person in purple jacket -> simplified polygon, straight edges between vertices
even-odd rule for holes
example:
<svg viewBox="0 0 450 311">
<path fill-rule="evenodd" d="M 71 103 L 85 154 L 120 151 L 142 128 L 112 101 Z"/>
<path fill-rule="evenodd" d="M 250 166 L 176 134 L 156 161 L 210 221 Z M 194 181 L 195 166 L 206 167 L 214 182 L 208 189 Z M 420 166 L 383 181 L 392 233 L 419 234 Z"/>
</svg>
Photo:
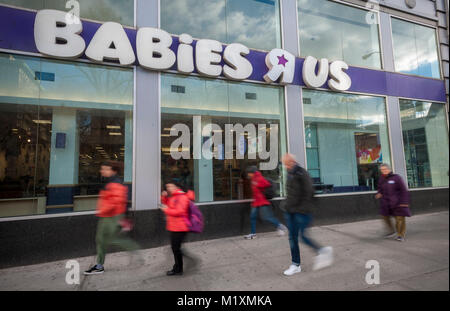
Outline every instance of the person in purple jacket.
<svg viewBox="0 0 450 311">
<path fill-rule="evenodd" d="M 406 226 L 405 217 L 410 217 L 411 215 L 409 207 L 409 194 L 406 186 L 401 177 L 393 173 L 391 167 L 387 164 L 381 164 L 380 169 L 382 175 L 379 180 L 378 185 L 378 192 L 375 197 L 376 199 L 380 199 L 380 212 L 390 232 L 384 236 L 387 237 L 393 237 L 396 235 L 396 241 L 405 241 Z M 391 222 L 391 216 L 395 217 L 396 223 L 396 231 Z"/>
</svg>

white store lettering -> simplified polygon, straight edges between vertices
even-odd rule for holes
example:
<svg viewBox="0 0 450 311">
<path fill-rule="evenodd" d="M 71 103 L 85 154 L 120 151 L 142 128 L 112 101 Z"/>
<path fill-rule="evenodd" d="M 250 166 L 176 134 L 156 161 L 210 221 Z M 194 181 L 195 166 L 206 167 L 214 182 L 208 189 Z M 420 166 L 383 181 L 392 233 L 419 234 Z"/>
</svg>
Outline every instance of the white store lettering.
<svg viewBox="0 0 450 311">
<path fill-rule="evenodd" d="M 118 61 L 122 65 L 132 65 L 135 61 L 135 56 L 130 42 L 121 24 L 113 22 L 108 22 L 101 25 L 101 26 L 95 34 L 85 52 L 86 56 L 93 61 L 102 62 L 105 60 Z"/>
<path fill-rule="evenodd" d="M 86 57 L 95 62 L 115 61 L 124 66 L 133 65 L 137 59 L 141 67 L 151 70 L 168 70 L 176 64 L 178 72 L 185 74 L 191 74 L 196 69 L 199 74 L 209 77 L 217 77 L 223 74 L 226 78 L 234 80 L 246 80 L 253 74 L 253 66 L 246 57 L 250 52 L 249 48 L 239 43 L 228 44 L 223 50 L 223 45 L 217 40 L 201 39 L 196 42 L 195 52 L 192 44 L 194 39 L 188 34 L 181 34 L 176 54 L 170 48 L 173 42 L 172 35 L 161 29 L 148 27 L 138 28 L 136 36 L 136 55 L 122 25 L 114 22 L 106 22 L 99 27 L 88 46 L 80 35 L 83 29 L 82 23 L 66 23 L 66 12 L 54 10 L 42 10 L 37 12 L 34 29 L 35 44 L 40 53 L 57 58 L 79 58 L 85 53 Z M 302 70 L 302 77 L 306 86 L 310 88 L 319 88 L 328 82 L 328 87 L 335 91 L 344 91 L 349 89 L 351 85 L 351 79 L 345 71 L 350 67 L 344 62 L 339 60 L 330 63 L 327 59 L 318 60 L 309 55 L 304 62 Z M 290 84 L 293 82 L 296 68 L 296 57 L 283 49 L 275 48 L 266 54 L 265 62 L 268 70 L 263 79 L 268 83 Z M 319 67 L 316 74 L 317 64 Z M 223 59 L 224 65 L 221 65 Z"/>
</svg>

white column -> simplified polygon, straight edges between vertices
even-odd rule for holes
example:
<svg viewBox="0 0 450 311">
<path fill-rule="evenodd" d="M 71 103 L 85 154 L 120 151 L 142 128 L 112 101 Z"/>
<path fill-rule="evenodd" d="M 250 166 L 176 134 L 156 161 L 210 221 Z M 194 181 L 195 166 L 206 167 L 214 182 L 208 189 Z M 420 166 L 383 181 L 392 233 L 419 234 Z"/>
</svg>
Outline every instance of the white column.
<svg viewBox="0 0 450 311">
<path fill-rule="evenodd" d="M 302 88 L 297 85 L 286 85 L 285 88 L 286 117 L 288 140 L 288 151 L 295 155 L 300 165 L 306 168 L 306 154 L 304 134 L 303 109 L 302 98 Z M 300 56 L 298 31 L 297 10 L 296 0 L 281 0 L 281 5 L 283 37 L 283 48 L 297 57 Z"/>
<path fill-rule="evenodd" d="M 125 152 L 124 161 L 124 183 L 128 183 L 132 182 L 133 166 L 133 115 L 131 111 L 125 111 L 125 140 L 124 149 L 125 147 L 124 154 Z"/>
<path fill-rule="evenodd" d="M 201 159 L 194 159 L 194 189 L 196 194 L 196 198 L 198 202 L 208 202 L 213 201 L 214 186 L 213 175 L 213 160 L 205 159 L 202 154 Z M 204 141 L 211 136 L 204 136 L 201 134 L 204 126 L 211 123 L 211 118 L 206 117 L 202 115 L 201 122 L 193 122 L 193 126 L 200 127 L 193 130 L 193 135 L 200 135 L 200 142 L 202 147 Z"/>
<path fill-rule="evenodd" d="M 137 210 L 156 209 L 159 201 L 161 188 L 160 179 L 161 144 L 160 139 L 161 128 L 160 124 L 160 73 L 147 70 L 138 66 L 135 69 L 135 98 L 134 117 L 135 127 L 134 160 L 133 201 L 133 207 Z M 136 25 L 138 28 L 143 27 L 159 27 L 159 0 L 136 0 Z"/>
<path fill-rule="evenodd" d="M 63 107 L 53 107 L 52 132 L 51 143 L 50 166 L 50 170 L 49 185 L 73 185 L 78 184 L 79 150 L 79 140 L 77 128 L 77 114 L 76 110 Z M 57 133 L 63 133 L 66 135 L 64 148 L 56 148 L 56 139 Z"/>
</svg>

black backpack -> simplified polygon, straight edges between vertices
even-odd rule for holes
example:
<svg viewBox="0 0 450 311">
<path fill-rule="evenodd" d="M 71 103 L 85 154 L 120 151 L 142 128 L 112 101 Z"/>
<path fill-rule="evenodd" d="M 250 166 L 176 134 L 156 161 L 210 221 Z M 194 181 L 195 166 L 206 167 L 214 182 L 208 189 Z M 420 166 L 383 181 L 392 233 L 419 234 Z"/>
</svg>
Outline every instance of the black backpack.
<svg viewBox="0 0 450 311">
<path fill-rule="evenodd" d="M 269 200 L 273 199 L 276 195 L 275 184 L 271 180 L 266 178 L 266 179 L 270 184 L 270 186 L 266 187 L 264 191 L 264 196 Z"/>
</svg>

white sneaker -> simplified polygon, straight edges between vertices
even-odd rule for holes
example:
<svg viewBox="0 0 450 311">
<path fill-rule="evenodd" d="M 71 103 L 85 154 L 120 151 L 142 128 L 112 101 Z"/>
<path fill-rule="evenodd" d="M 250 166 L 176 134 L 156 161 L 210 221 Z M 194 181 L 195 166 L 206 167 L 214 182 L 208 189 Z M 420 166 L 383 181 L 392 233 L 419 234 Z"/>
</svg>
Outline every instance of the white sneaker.
<svg viewBox="0 0 450 311">
<path fill-rule="evenodd" d="M 279 236 L 284 236 L 287 232 L 288 231 L 287 227 L 282 224 L 280 224 L 277 230 Z"/>
<path fill-rule="evenodd" d="M 248 239 L 252 239 L 256 238 L 256 234 L 249 234 L 245 236 L 244 237 L 244 238 L 250 240 Z"/>
<path fill-rule="evenodd" d="M 301 272 L 301 266 L 299 266 L 292 264 L 288 269 L 284 271 L 284 275 L 289 276 L 290 276 L 297 273 Z"/>
<path fill-rule="evenodd" d="M 319 270 L 332 265 L 333 261 L 334 261 L 333 256 L 333 248 L 331 247 L 325 247 L 319 250 L 319 255 L 316 256 L 314 261 L 313 270 Z"/>
<path fill-rule="evenodd" d="M 395 231 L 384 235 L 383 237 L 387 239 L 396 237 L 397 235 L 397 234 Z"/>
<path fill-rule="evenodd" d="M 321 247 L 323 248 L 319 249 L 319 254 L 329 255 L 330 253 L 332 256 L 333 250 L 333 248 L 329 246 L 325 247 Z"/>
</svg>

